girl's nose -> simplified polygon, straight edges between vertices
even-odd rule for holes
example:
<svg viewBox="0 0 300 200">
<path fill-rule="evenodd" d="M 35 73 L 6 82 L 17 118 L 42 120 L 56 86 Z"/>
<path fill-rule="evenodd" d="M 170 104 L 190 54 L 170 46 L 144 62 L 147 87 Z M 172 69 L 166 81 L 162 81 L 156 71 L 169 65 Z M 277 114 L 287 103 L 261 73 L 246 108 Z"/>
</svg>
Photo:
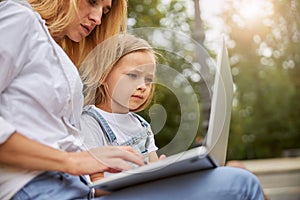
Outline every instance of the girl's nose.
<svg viewBox="0 0 300 200">
<path fill-rule="evenodd" d="M 143 82 L 139 84 L 138 89 L 138 90 L 142 90 L 142 91 L 146 90 L 147 86 L 146 87 L 146 83 L 144 80 Z"/>
</svg>

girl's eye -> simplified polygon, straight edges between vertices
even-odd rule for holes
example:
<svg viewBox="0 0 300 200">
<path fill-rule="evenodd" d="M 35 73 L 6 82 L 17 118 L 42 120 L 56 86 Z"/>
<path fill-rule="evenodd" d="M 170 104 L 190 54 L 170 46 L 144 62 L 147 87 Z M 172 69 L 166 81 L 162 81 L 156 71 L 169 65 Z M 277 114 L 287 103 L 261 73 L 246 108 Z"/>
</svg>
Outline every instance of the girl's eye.
<svg viewBox="0 0 300 200">
<path fill-rule="evenodd" d="M 131 78 L 136 78 L 137 76 L 138 75 L 131 73 L 127 73 L 129 74 L 125 74 Z"/>
<path fill-rule="evenodd" d="M 151 78 L 146 78 L 145 81 L 147 83 L 152 83 L 153 81 L 153 79 Z"/>
</svg>

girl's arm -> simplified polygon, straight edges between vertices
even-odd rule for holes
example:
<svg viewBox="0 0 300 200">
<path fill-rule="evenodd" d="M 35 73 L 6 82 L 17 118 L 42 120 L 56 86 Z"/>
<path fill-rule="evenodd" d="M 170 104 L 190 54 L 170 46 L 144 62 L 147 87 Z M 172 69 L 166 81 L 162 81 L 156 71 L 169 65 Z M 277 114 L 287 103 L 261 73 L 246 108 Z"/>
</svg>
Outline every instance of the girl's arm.
<svg viewBox="0 0 300 200">
<path fill-rule="evenodd" d="M 0 164 L 15 167 L 31 170 L 54 171 L 59 171 L 68 173 L 74 175 L 93 174 L 93 173 L 106 171 L 113 172 L 127 170 L 131 168 L 127 161 L 132 162 L 138 165 L 143 165 L 142 157 L 130 147 L 114 147 L 110 146 L 95 148 L 90 151 L 76 152 L 66 152 L 55 149 L 29 139 L 15 131 L 5 142 L 0 145 Z"/>
<path fill-rule="evenodd" d="M 149 162 L 155 162 L 159 160 L 158 156 L 156 152 L 157 151 L 152 151 L 154 152 L 150 152 L 149 155 Z"/>
<path fill-rule="evenodd" d="M 163 154 L 158 157 L 157 153 L 155 152 L 157 151 L 152 151 L 154 152 L 150 152 L 149 155 L 149 162 L 153 162 L 167 158 L 165 157 L 167 156 Z"/>
</svg>

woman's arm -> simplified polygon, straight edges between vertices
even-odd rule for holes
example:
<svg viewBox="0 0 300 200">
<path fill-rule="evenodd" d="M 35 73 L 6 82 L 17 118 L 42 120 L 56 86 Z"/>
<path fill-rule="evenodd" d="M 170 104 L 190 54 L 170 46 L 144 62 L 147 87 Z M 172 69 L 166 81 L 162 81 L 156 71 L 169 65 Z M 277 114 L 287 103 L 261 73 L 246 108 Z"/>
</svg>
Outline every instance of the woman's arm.
<svg viewBox="0 0 300 200">
<path fill-rule="evenodd" d="M 112 172 L 126 170 L 130 169 L 131 167 L 127 161 L 132 162 L 138 165 L 143 165 L 142 157 L 130 147 L 114 147 L 110 146 L 97 148 L 90 151 L 78 152 L 65 152 L 52 148 L 29 139 L 16 132 L 0 145 L 0 158 L 1 156 L 0 164 L 31 170 L 54 171 L 59 171 L 69 173 L 74 175 L 93 174 L 93 173 L 107 171 Z"/>
</svg>

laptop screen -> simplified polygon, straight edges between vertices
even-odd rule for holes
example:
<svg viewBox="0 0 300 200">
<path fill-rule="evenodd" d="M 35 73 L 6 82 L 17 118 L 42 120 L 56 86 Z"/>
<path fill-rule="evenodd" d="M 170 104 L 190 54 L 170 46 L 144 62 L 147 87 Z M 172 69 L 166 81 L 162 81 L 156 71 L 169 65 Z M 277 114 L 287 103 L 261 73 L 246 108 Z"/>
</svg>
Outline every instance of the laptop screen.
<svg viewBox="0 0 300 200">
<path fill-rule="evenodd" d="M 206 145 L 208 149 L 213 158 L 221 165 L 225 164 L 229 131 L 233 94 L 233 82 L 229 63 L 227 50 L 225 44 L 224 38 L 222 38 L 220 51 L 218 55 L 216 70 L 215 79 L 213 89 L 213 95 L 211 105 L 211 110 L 208 131 L 207 133 L 205 147 Z"/>
</svg>

